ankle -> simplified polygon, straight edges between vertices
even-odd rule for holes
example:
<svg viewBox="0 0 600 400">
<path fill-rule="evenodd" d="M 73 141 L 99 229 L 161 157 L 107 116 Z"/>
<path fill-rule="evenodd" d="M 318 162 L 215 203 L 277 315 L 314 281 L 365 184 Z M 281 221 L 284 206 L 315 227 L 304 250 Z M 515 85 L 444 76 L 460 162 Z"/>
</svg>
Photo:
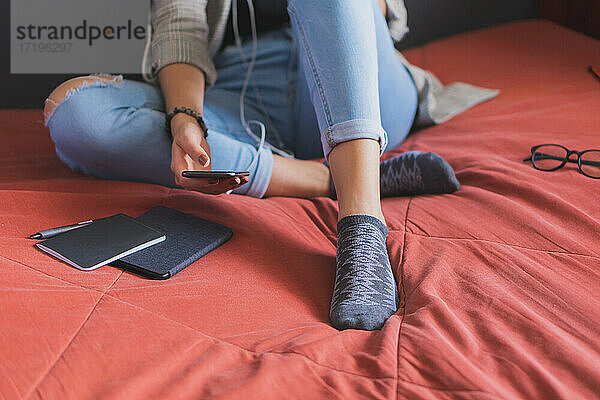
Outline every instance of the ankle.
<svg viewBox="0 0 600 400">
<path fill-rule="evenodd" d="M 315 162 L 315 175 L 316 179 L 318 188 L 319 195 L 317 196 L 324 197 L 330 197 L 330 189 L 331 179 L 330 170 L 328 166 L 320 162 Z"/>
<path fill-rule="evenodd" d="M 281 196 L 307 198 L 316 197 L 329 197 L 329 169 L 324 165 L 317 161 L 294 159 L 288 159 L 280 156 L 274 155 L 272 176 L 266 191 L 263 197 Z"/>
<path fill-rule="evenodd" d="M 361 207 L 357 208 L 350 208 L 340 209 L 338 213 L 338 221 L 347 216 L 352 215 L 367 215 L 372 216 L 379 219 L 383 224 L 387 226 L 385 218 L 380 207 L 368 208 L 370 207 Z"/>
</svg>

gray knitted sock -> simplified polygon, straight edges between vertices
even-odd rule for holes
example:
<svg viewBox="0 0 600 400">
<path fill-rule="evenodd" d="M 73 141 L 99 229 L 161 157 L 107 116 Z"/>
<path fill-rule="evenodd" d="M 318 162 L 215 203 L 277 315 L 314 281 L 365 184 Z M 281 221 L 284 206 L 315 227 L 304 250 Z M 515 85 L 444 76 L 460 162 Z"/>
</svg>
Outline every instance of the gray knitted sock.
<svg viewBox="0 0 600 400">
<path fill-rule="evenodd" d="M 459 189 L 460 185 L 451 166 L 440 156 L 431 152 L 425 153 L 417 151 L 411 151 L 399 155 L 380 163 L 380 185 L 381 197 L 406 196 L 425 194 L 433 194 L 452 193 Z"/>
<path fill-rule="evenodd" d="M 337 223 L 338 235 L 338 243 L 336 259 L 337 265 L 335 285 L 330 311 L 330 318 L 334 327 L 340 330 L 347 329 L 356 329 L 371 330 L 380 329 L 388 318 L 395 313 L 398 307 L 399 297 L 396 283 L 392 272 L 386 247 L 387 227 L 378 218 L 368 215 L 351 215 L 343 218 Z"/>
<path fill-rule="evenodd" d="M 410 196 L 424 194 L 434 194 L 453 193 L 459 189 L 460 185 L 451 166 L 440 156 L 432 152 L 424 153 L 417 151 L 411 151 L 399 155 L 380 163 L 380 187 L 381 197 Z M 330 198 L 337 200 L 335 188 L 330 171 Z M 323 162 L 329 167 L 328 161 Z"/>
</svg>

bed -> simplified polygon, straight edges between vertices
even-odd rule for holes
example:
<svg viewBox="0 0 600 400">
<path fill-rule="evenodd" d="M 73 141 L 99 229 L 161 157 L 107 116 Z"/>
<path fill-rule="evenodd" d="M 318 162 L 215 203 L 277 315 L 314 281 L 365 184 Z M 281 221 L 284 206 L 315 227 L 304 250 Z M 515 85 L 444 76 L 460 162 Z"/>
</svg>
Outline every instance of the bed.
<svg viewBox="0 0 600 400">
<path fill-rule="evenodd" d="M 600 181 L 584 177 L 573 165 L 554 172 L 540 172 L 522 161 L 536 143 L 557 143 L 576 150 L 600 148 L 600 82 L 587 71 L 588 65 L 600 65 L 600 41 L 541 19 L 510 23 L 444 39 L 403 52 L 412 63 L 434 72 L 443 82 L 461 81 L 501 90 L 500 96 L 444 123 L 412 133 L 405 143 L 383 155 L 387 158 L 408 150 L 433 151 L 443 156 L 454 168 L 462 186 L 458 192 L 449 195 L 388 198 L 382 202 L 389 229 L 388 250 L 401 295 L 401 307 L 380 331 L 337 331 L 329 325 L 328 313 L 335 275 L 336 202 L 327 198 L 301 199 L 281 198 L 257 199 L 234 195 L 212 196 L 149 184 L 107 181 L 76 174 L 58 161 L 39 110 L 2 110 L 0 118 L 0 398 L 77 398 L 164 399 L 179 398 L 310 399 L 571 398 L 598 398 L 600 391 Z M 40 229 L 124 212 L 134 217 L 160 204 L 234 227 L 233 239 L 169 280 L 151 281 L 109 266 L 85 274 L 39 251 L 26 236 Z"/>
</svg>

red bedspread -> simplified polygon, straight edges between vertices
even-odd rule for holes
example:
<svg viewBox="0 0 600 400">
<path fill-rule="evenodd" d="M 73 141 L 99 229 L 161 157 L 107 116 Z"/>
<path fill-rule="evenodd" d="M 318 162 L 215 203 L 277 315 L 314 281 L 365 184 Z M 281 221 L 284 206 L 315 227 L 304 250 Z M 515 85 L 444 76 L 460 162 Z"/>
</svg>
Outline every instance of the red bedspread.
<svg viewBox="0 0 600 400">
<path fill-rule="evenodd" d="M 458 80 L 501 90 L 500 96 L 445 123 L 416 133 L 385 157 L 409 150 L 433 151 L 445 157 L 454 168 L 463 187 L 453 195 L 385 199 L 383 205 L 389 228 L 388 249 L 402 296 L 402 307 L 379 332 L 337 331 L 327 323 L 335 269 L 336 202 L 325 198 L 307 200 L 276 198 L 259 200 L 236 195 L 216 197 L 146 184 L 100 180 L 73 173 L 58 161 L 39 111 L 1 111 L 0 120 L 0 398 L 38 398 L 335 398 L 592 398 L 600 394 L 600 182 L 581 175 L 572 164 L 551 174 L 538 171 L 522 161 L 534 144 L 559 143 L 573 149 L 600 148 L 600 83 L 586 70 L 589 64 L 600 66 L 600 42 L 543 20 L 514 23 L 439 41 L 404 53 L 412 62 L 435 72 L 445 83 Z M 229 242 L 167 281 L 150 281 L 109 266 L 85 274 L 37 250 L 26 236 L 39 229 L 124 212 L 132 217 L 161 204 L 232 226 L 235 233 Z"/>
</svg>

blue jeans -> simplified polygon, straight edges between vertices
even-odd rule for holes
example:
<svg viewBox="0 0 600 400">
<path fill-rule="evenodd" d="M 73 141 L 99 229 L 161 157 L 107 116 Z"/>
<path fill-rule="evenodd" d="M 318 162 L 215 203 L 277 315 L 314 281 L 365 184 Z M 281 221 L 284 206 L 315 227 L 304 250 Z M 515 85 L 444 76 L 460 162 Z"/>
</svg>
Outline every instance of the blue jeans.
<svg viewBox="0 0 600 400">
<path fill-rule="evenodd" d="M 342 142 L 360 138 L 371 138 L 379 141 L 382 154 L 387 147 L 394 148 L 404 140 L 410 130 L 417 109 L 417 92 L 411 77 L 396 55 L 386 23 L 376 0 L 369 3 L 362 0 L 288 0 L 288 9 L 292 27 L 260 34 L 256 63 L 245 99 L 246 120 L 260 120 L 266 125 L 268 145 L 261 150 L 258 160 L 250 172 L 250 182 L 238 188 L 233 192 L 261 198 L 264 194 L 270 181 L 273 167 L 273 154 L 283 149 L 300 159 L 312 159 L 327 156 L 333 147 Z M 176 187 L 171 169 L 171 138 L 164 128 L 165 105 L 159 88 L 147 83 L 117 78 L 111 81 L 100 81 L 71 90 L 46 121 L 59 158 L 74 171 L 109 179 L 138 181 Z M 213 58 L 218 74 L 217 83 L 205 93 L 203 116 L 210 133 L 207 140 L 211 150 L 212 170 L 245 170 L 256 153 L 257 142 L 245 132 L 239 118 L 239 98 L 247 68 L 236 47 L 230 46 L 221 51 Z M 250 58 L 252 43 L 248 37 L 242 47 L 246 60 Z"/>
</svg>

